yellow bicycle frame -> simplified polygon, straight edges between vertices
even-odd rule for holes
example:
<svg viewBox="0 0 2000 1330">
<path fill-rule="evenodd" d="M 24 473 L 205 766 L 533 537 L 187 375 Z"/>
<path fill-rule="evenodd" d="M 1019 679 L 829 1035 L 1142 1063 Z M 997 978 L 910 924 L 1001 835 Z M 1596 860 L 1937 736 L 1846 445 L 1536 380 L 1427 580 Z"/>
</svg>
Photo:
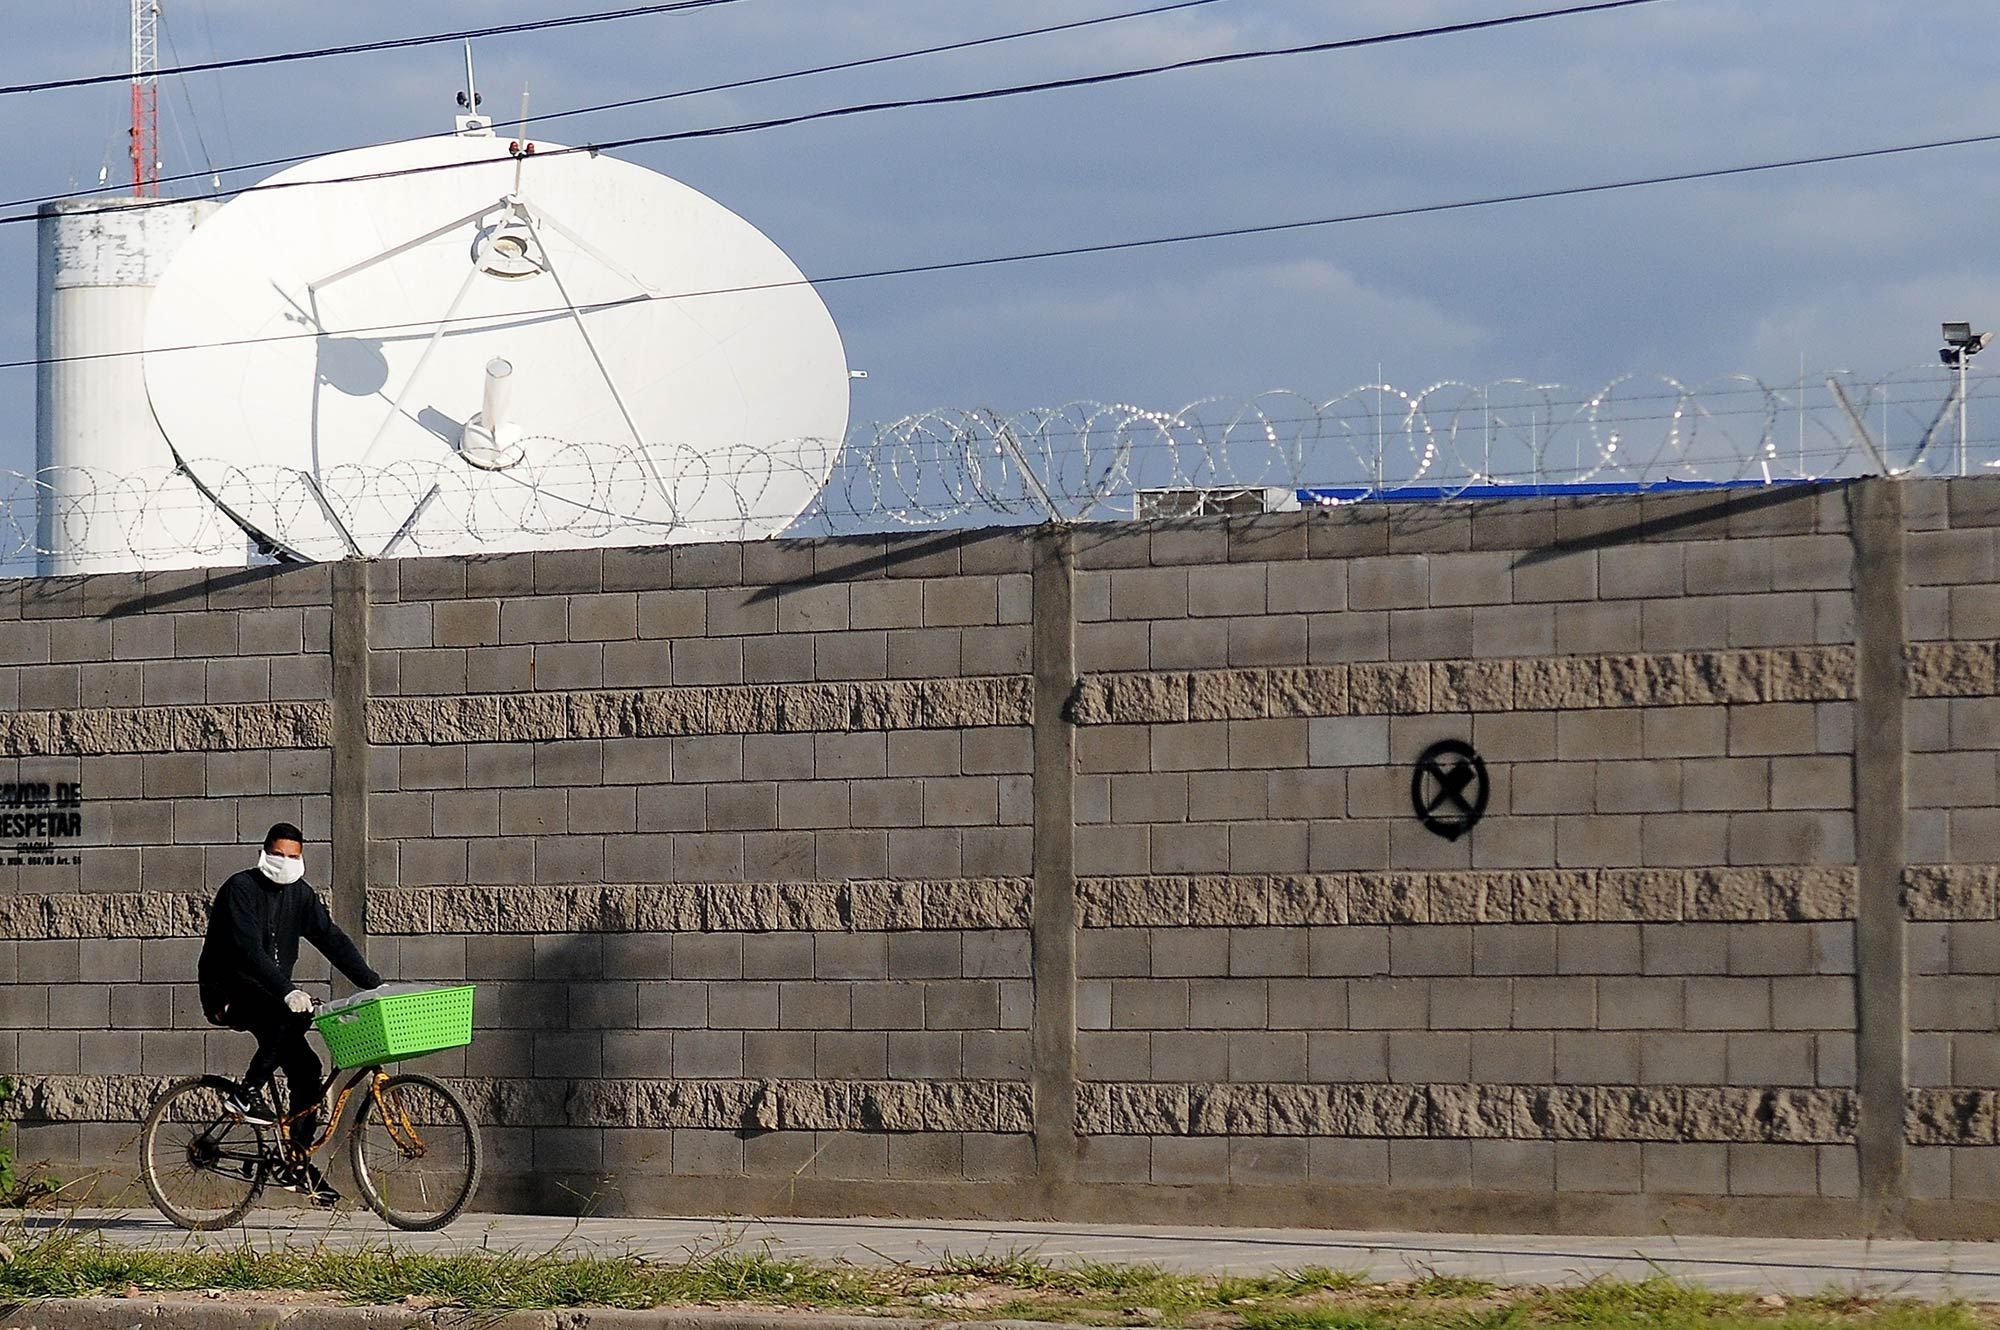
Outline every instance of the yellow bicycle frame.
<svg viewBox="0 0 2000 1330">
<path fill-rule="evenodd" d="M 330 1078 L 312 1107 L 280 1119 L 281 1146 L 295 1151 L 301 1160 L 315 1154 L 332 1139 L 349 1098 L 364 1077 L 369 1077 L 369 1093 L 375 1109 L 390 1137 L 411 1157 L 420 1157 L 428 1148 L 400 1102 L 393 1116 L 382 1096 L 382 1088 L 389 1080 L 388 1074 L 379 1066 L 358 1068 L 342 1087 L 326 1115 L 318 1138 L 299 1151 L 293 1144 L 291 1128 L 294 1122 L 318 1110 L 325 1102 L 325 1093 L 339 1073 Z"/>
</svg>

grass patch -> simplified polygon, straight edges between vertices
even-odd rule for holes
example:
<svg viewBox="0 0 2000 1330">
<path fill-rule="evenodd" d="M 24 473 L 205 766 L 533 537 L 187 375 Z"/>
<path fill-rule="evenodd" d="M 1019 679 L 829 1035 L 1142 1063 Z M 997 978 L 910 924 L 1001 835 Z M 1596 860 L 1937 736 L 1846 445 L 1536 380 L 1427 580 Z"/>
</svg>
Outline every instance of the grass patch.
<svg viewBox="0 0 2000 1330">
<path fill-rule="evenodd" d="M 1489 1281 L 1469 1277 L 1445 1275 L 1428 1270 L 1408 1285 L 1406 1290 L 1413 1296 L 1426 1299 L 1475 1299 L 1488 1297 L 1498 1286 Z"/>
<path fill-rule="evenodd" d="M 246 1247 L 216 1251 L 129 1248 L 98 1241 L 74 1232 L 9 1244 L 13 1255 L 0 1264 L 0 1302 L 146 1293 L 313 1291 L 353 1304 L 385 1304 L 411 1299 L 484 1310 L 586 1307 L 641 1308 L 717 1302 L 806 1307 L 866 1307 L 880 1301 L 867 1277 L 843 1269 L 755 1254 L 722 1253 L 668 1265 L 632 1258 L 551 1254 L 524 1256 L 490 1253 L 427 1254 L 380 1247 L 263 1252 Z"/>
<path fill-rule="evenodd" d="M 838 1310 L 949 1320 L 1065 1321 L 1104 1327 L 1170 1327 L 1179 1330 L 1647 1330 L 2000 1330 L 2000 1313 L 1966 1304 L 1864 1299 L 1843 1292 L 1790 1301 L 1716 1292 L 1663 1279 L 1516 1290 L 1427 1270 L 1394 1282 L 1372 1282 L 1350 1272 L 1311 1267 L 1260 1276 L 1194 1277 L 1147 1266 L 1050 1262 L 1025 1253 L 870 1269 L 787 1259 L 757 1250 L 724 1250 L 675 1261 L 611 1255 L 407 1252 L 386 1246 L 259 1251 L 247 1246 L 215 1250 L 118 1246 L 80 1229 L 30 1230 L 18 1226 L 0 1231 L 0 1306 L 57 1298 L 221 1293 L 313 1293 L 332 1302 L 456 1307 L 480 1311 L 596 1307 L 634 1309 L 695 1305 Z"/>
<path fill-rule="evenodd" d="M 1506 1289 L 1485 1282 L 1426 1273 L 1405 1283 L 1369 1285 L 1356 1296 L 1317 1300 L 1243 1315 L 1243 1330 L 1566 1330 L 1573 1327 L 1601 1327 L 1605 1330 L 1995 1330 L 2000 1324 L 1992 1309 L 1959 1303 L 1930 1303 L 1898 1299 L 1873 1300 L 1842 1294 L 1800 1299 L 1768 1298 L 1712 1290 L 1663 1278 L 1634 1282 L 1600 1280 L 1563 1288 Z"/>
</svg>

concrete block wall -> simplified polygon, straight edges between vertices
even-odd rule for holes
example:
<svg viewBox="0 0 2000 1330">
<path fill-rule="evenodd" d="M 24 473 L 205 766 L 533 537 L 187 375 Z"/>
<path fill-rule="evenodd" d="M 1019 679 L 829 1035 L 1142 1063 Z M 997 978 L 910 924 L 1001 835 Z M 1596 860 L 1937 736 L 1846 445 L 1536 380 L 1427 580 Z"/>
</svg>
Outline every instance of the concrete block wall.
<svg viewBox="0 0 2000 1330">
<path fill-rule="evenodd" d="M 1786 506 L 1736 511 L 1682 501 L 1470 505 L 1412 515 L 1381 509 L 1290 530 L 1128 531 L 1079 549 L 1080 701 L 1078 870 L 1114 879 L 1080 953 L 1080 1074 L 1088 1086 L 1086 1176 L 1107 1182 L 1141 1174 L 1162 1185 L 1311 1183 L 1430 1191 L 1854 1198 L 1860 1182 L 1847 1116 L 1855 1083 L 1852 902 L 1852 551 L 1844 506 L 1803 494 Z M 1412 815 L 1412 764 L 1436 739 L 1467 739 L 1485 756 L 1493 790 L 1484 822 L 1456 841 L 1433 834 Z M 1709 1109 L 1745 1093 L 1810 1105 L 1810 1125 L 1755 1135 Z M 1571 1094 L 1587 1122 L 1571 1130 L 1517 1100 Z M 1298 1088 L 1334 1085 L 1360 1095 L 1354 1102 L 1297 1103 Z M 1504 1113 L 1455 1117 L 1467 1091 L 1509 1102 Z M 1195 884 L 1185 903 L 1140 899 L 1176 883 Z"/>
<path fill-rule="evenodd" d="M 1911 1190 L 1924 1198 L 1992 1202 L 2000 1198 L 2000 1150 L 1993 1149 L 1994 1087 L 2000 1086 L 1993 1035 L 2000 971 L 1993 949 L 2000 941 L 2000 924 L 1985 902 L 2000 861 L 2000 799 L 1995 796 L 2000 767 L 2000 700 L 1985 679 L 1985 657 L 2000 634 L 2000 600 L 1995 561 L 2000 524 L 1993 487 L 1966 480 L 1926 487 L 1909 510 L 1909 632 L 1914 676 L 1908 708 L 1909 760 L 1907 855 L 1909 860 L 1910 1076 L 1912 1087 Z"/>
<path fill-rule="evenodd" d="M 40 1095 L 58 1077 L 50 1112 L 29 1112 L 15 1146 L 22 1158 L 111 1159 L 131 1140 L 131 1121 L 108 1122 L 102 1090 L 67 1099 L 81 1083 L 98 1087 L 205 1069 L 240 1075 L 249 1058 L 247 1041 L 211 1029 L 199 1010 L 193 972 L 207 903 L 220 879 L 253 863 L 255 842 L 278 819 L 324 826 L 330 810 L 328 731 L 330 580 L 324 568 L 281 572 L 187 572 L 0 583 L 0 693 L 6 704 L 0 785 L 80 784 L 80 834 L 24 856 L 11 839 L 0 845 L 0 1069 Z M 325 977 L 316 955 L 300 969 L 308 979 Z"/>
<path fill-rule="evenodd" d="M 525 1169 L 494 1193 L 548 1205 L 531 1177 L 615 1177 L 622 1197 L 671 1196 L 682 1177 L 765 1190 L 788 1178 L 965 1182 L 1033 1174 L 1027 1107 L 1031 987 L 1025 883 L 1033 868 L 1027 547 L 1009 536 L 413 562 L 372 569 L 369 667 L 372 716 L 370 922 L 403 979 L 468 978 L 482 984 L 482 1036 L 447 1067 L 523 1106 L 496 1131 Z M 573 884 L 634 884 L 651 915 L 636 917 Z M 469 935 L 437 923 L 439 913 L 491 925 Z M 606 1082 L 641 1090 L 611 1103 L 596 1094 Z"/>
<path fill-rule="evenodd" d="M 38 1148 L 104 1161 L 155 1076 L 207 1063 L 235 1070 L 248 1042 L 161 1020 L 158 1056 L 74 1061 L 34 988 L 72 945 L 105 973 L 191 976 L 200 901 L 277 807 L 356 846 L 326 879 L 337 909 L 394 977 L 480 983 L 479 1036 L 471 1048 L 428 1061 L 459 1080 L 494 1134 L 489 1204 L 1622 1229 L 1984 1232 L 2000 1112 L 1984 1035 L 2000 969 L 1995 481 L 1779 489 L 1728 495 L 1371 507 L 1243 519 L 342 565 L 205 582 L 192 603 L 130 610 L 110 623 L 202 614 L 189 643 L 230 640 L 215 692 L 136 693 L 96 710 L 65 676 L 10 676 L 42 709 L 16 712 L 0 744 L 51 771 L 200 751 L 200 856 L 113 832 L 85 855 L 137 856 L 125 904 L 98 873 L 5 879 L 0 998 L 21 1013 L 0 1049 L 25 1086 L 14 1109 Z M 1437 739 L 1472 743 L 1491 786 L 1484 820 L 1447 840 L 1422 827 L 1410 804 L 1413 763 Z M 23 585 L 55 639 L 89 634 L 116 579 Z M 270 789 L 231 775 L 244 749 L 270 752 Z M 279 788 L 279 762 L 313 762 L 310 789 Z"/>
</svg>

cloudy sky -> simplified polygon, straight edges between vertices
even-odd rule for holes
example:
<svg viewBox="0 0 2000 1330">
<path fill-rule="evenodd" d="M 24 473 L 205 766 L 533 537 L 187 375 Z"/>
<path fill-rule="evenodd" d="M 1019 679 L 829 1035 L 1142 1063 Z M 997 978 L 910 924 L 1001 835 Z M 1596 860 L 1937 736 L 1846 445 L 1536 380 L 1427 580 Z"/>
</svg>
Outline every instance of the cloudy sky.
<svg viewBox="0 0 2000 1330">
<path fill-rule="evenodd" d="M 1430 203 L 1977 133 L 1991 126 L 2000 6 L 1911 7 L 1909 0 L 1665 0 L 1638 8 L 1352 52 L 1287 58 L 961 108 L 907 110 L 628 154 L 707 192 L 768 232 L 812 275 Z M 2000 273 L 1987 243 L 2000 199 L 2000 144 L 1792 171 L 1148 251 L 832 286 L 824 291 L 858 368 L 857 422 L 949 405 L 1009 411 L 1085 398 L 1160 406 L 1286 387 L 1324 398 L 1377 376 L 1405 385 L 1521 377 L 1592 386 L 1630 370 L 1698 379 L 1739 371 L 1790 381 L 1800 365 L 1886 370 L 1932 359 L 1941 317 L 2000 320 Z M 490 106 L 512 106 L 526 84 L 540 112 L 1144 7 L 1139 0 L 740 0 L 711 10 L 483 41 L 477 55 Z M 1530 9 L 1498 0 L 1223 0 L 1189 11 L 974 51 L 568 121 L 545 136 L 576 142 L 705 126 L 865 100 L 963 90 L 1215 53 L 1384 32 Z M 167 170 L 340 148 L 448 128 L 460 68 L 455 47 L 433 47 L 199 76 L 162 91 Z M 552 1 L 166 0 L 167 64 L 374 39 L 562 13 Z M 126 91 L 110 86 L 0 100 L 7 197 L 52 194 L 121 170 Z M 126 61 L 124 0 L 16 1 L 0 82 L 114 71 Z M 0 225 L 0 359 L 33 354 L 34 228 Z M 32 458 L 33 371 L 0 371 L 0 467 Z"/>
</svg>

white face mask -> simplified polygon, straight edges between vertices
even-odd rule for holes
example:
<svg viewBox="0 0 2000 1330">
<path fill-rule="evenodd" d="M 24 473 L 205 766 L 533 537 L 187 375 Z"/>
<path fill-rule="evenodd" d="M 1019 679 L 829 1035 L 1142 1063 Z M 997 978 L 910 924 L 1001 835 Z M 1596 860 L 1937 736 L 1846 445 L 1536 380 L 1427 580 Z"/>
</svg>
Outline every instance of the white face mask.
<svg viewBox="0 0 2000 1330">
<path fill-rule="evenodd" d="M 304 874 L 303 859 L 275 855 L 267 851 L 259 854 L 257 870 L 272 882 L 280 886 L 289 885 L 300 880 Z"/>
</svg>

